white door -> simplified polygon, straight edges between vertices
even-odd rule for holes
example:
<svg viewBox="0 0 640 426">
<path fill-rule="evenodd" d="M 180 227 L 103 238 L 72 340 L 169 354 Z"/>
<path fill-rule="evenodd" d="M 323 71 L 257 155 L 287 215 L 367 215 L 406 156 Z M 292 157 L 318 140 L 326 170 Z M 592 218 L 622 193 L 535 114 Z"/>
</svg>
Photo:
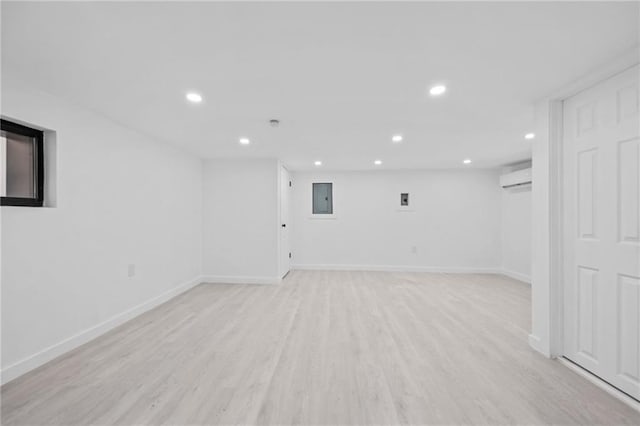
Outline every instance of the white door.
<svg viewBox="0 0 640 426">
<path fill-rule="evenodd" d="M 607 80 L 564 101 L 563 177 L 564 253 L 564 356 L 635 398 L 640 399 L 640 175 L 639 65 Z"/>
<path fill-rule="evenodd" d="M 290 221 L 289 203 L 291 187 L 290 175 L 286 169 L 287 168 L 281 167 L 280 174 L 280 257 L 280 277 L 284 277 L 290 270 L 290 261 L 291 257 L 290 248 L 289 234 L 291 226 Z"/>
</svg>

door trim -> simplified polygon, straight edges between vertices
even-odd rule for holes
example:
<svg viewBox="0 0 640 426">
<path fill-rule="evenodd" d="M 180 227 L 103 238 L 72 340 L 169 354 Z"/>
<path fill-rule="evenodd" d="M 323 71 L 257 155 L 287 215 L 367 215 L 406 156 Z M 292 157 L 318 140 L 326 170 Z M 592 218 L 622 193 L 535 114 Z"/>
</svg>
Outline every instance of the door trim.
<svg viewBox="0 0 640 426">
<path fill-rule="evenodd" d="M 606 64 L 547 97 L 549 117 L 548 139 L 549 149 L 549 195 L 549 246 L 548 250 L 549 272 L 549 316 L 548 320 L 549 334 L 549 355 L 552 359 L 564 356 L 564 311 L 563 252 L 564 246 L 563 235 L 564 231 L 563 222 L 563 196 L 562 192 L 563 180 L 562 154 L 564 145 L 563 134 L 564 119 L 563 114 L 564 101 L 576 94 L 600 83 L 639 64 L 640 60 L 637 48 L 633 48 L 614 60 L 607 62 Z M 530 340 L 536 336 L 531 335 Z"/>
<path fill-rule="evenodd" d="M 562 153 L 564 146 L 563 136 L 564 132 L 564 101 L 568 96 L 563 99 L 557 99 L 550 102 L 549 109 L 549 138 L 550 148 L 549 152 L 550 170 L 550 218 L 549 223 L 551 236 L 549 252 L 550 282 L 550 344 L 550 353 L 552 357 L 559 357 L 564 355 L 564 284 L 563 280 L 564 274 L 564 227 L 563 192 L 564 180 L 563 157 Z"/>
<path fill-rule="evenodd" d="M 549 245 L 548 249 L 549 277 L 549 354 L 563 365 L 585 378 L 608 393 L 640 413 L 640 401 L 583 367 L 565 357 L 564 340 L 564 292 L 565 288 L 564 275 L 564 226 L 563 195 L 564 185 L 563 152 L 565 144 L 564 135 L 564 102 L 573 96 L 639 65 L 640 61 L 637 52 L 632 55 L 626 55 L 620 60 L 614 62 L 618 67 L 607 66 L 605 74 L 601 71 L 581 80 L 581 84 L 573 84 L 571 88 L 559 93 L 557 97 L 548 99 L 548 145 L 549 184 L 548 188 L 549 212 Z"/>
<path fill-rule="evenodd" d="M 292 185 L 283 185 L 287 182 L 282 181 L 283 170 L 287 173 L 289 182 L 292 181 L 291 173 L 284 163 L 278 159 L 277 166 L 277 230 L 277 272 L 280 282 L 292 268 L 292 262 L 289 256 L 289 268 L 287 271 L 283 271 L 282 262 L 283 243 L 282 238 L 281 231 L 283 223 L 282 199 L 285 195 L 282 193 L 284 187 L 288 194 L 288 210 L 289 212 L 286 225 L 288 234 L 288 252 L 291 253 L 291 234 L 292 224 L 291 210 L 290 206 L 292 201 Z"/>
</svg>

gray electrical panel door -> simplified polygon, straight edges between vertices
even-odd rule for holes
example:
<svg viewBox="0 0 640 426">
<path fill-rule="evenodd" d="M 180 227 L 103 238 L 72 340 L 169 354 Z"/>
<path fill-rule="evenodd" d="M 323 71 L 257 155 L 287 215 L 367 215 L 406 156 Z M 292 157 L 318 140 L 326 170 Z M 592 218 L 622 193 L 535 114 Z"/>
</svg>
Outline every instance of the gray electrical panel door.
<svg viewBox="0 0 640 426">
<path fill-rule="evenodd" d="M 313 214 L 333 214 L 332 191 L 332 183 L 313 183 Z"/>
</svg>

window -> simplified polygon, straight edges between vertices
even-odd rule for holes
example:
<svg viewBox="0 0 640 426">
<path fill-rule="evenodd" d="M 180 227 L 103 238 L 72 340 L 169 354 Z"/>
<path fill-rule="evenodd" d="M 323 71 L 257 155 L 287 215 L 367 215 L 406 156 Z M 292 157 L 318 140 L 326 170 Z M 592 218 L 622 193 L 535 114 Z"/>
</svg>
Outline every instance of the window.
<svg viewBox="0 0 640 426">
<path fill-rule="evenodd" d="M 0 147 L 0 205 L 41 207 L 43 205 L 44 169 L 43 132 L 39 130 L 34 129 L 5 120 L 1 120 Z"/>
<path fill-rule="evenodd" d="M 313 208 L 312 210 L 313 214 L 333 214 L 332 189 L 332 183 L 313 183 Z"/>
</svg>

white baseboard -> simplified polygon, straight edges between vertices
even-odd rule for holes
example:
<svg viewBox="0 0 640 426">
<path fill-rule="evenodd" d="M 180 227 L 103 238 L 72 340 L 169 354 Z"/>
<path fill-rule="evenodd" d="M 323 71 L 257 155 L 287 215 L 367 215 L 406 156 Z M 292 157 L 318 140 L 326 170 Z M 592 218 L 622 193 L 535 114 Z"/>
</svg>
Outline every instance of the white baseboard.
<svg viewBox="0 0 640 426">
<path fill-rule="evenodd" d="M 528 338 L 528 342 L 530 346 L 531 347 L 542 355 L 548 358 L 552 358 L 549 352 L 546 348 L 543 347 L 541 339 L 537 336 L 532 334 L 529 334 Z"/>
<path fill-rule="evenodd" d="M 529 284 L 531 284 L 531 277 L 527 275 L 513 271 L 512 271 L 502 268 L 500 273 L 506 276 L 523 282 Z"/>
<path fill-rule="evenodd" d="M 421 272 L 444 273 L 477 273 L 498 274 L 502 273 L 502 268 L 478 268 L 456 267 L 403 266 L 383 265 L 364 265 L 342 264 L 297 264 L 292 266 L 292 270 L 319 270 L 328 271 L 332 270 L 337 271 L 372 271 L 395 272 Z"/>
<path fill-rule="evenodd" d="M 297 264 L 292 266 L 292 270 L 319 270 L 328 271 L 332 270 L 339 271 L 372 271 L 395 272 L 420 272 L 443 273 L 459 273 L 500 274 L 530 284 L 531 280 L 530 276 L 498 267 L 493 268 L 489 267 L 484 268 L 472 267 L 446 267 L 424 266 L 404 266 L 382 265 L 364 265 L 342 264 Z"/>
<path fill-rule="evenodd" d="M 201 277 L 203 283 L 218 284 L 264 284 L 268 285 L 275 284 L 279 284 L 282 280 L 281 278 L 277 277 L 244 276 L 228 276 L 208 275 L 204 275 Z"/>
<path fill-rule="evenodd" d="M 114 316 L 98 324 L 44 349 L 9 366 L 0 371 L 0 383 L 4 384 L 86 343 L 100 336 L 122 324 L 164 303 L 199 284 L 202 282 L 202 276 L 198 277 L 180 284 L 174 288 L 164 293 Z"/>
<path fill-rule="evenodd" d="M 461 273 L 484 274 L 500 274 L 531 285 L 531 280 L 530 276 L 502 268 L 453 267 L 413 266 L 372 265 L 334 264 L 297 264 L 292 266 L 292 270 L 351 271 L 372 271 L 395 272 L 419 272 L 442 273 Z"/>
</svg>

